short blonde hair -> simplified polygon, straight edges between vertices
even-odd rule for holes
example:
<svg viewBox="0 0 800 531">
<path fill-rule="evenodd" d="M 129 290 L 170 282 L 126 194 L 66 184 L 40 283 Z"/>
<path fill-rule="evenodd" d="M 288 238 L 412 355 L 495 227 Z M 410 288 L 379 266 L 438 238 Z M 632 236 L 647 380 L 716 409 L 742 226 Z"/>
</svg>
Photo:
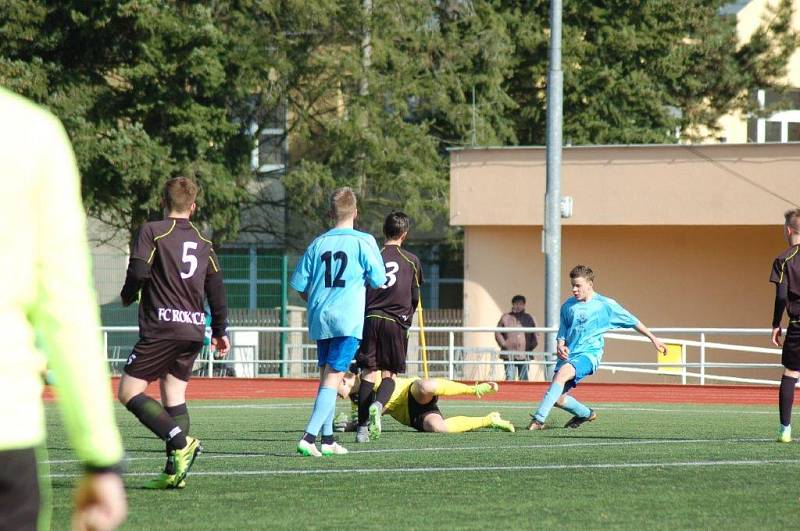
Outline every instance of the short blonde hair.
<svg viewBox="0 0 800 531">
<path fill-rule="evenodd" d="M 195 182 L 191 179 L 187 177 L 178 177 L 169 180 L 164 184 L 163 195 L 164 204 L 169 211 L 173 212 L 186 213 L 191 210 L 191 206 L 196 200 L 198 192 L 198 188 Z"/>
<path fill-rule="evenodd" d="M 797 208 L 788 210 L 784 213 L 785 221 L 785 225 L 790 226 L 794 231 L 800 232 L 800 208 Z"/>
<path fill-rule="evenodd" d="M 355 215 L 357 207 L 357 200 L 353 190 L 349 187 L 342 187 L 333 191 L 330 197 L 330 211 L 337 223 Z"/>
</svg>

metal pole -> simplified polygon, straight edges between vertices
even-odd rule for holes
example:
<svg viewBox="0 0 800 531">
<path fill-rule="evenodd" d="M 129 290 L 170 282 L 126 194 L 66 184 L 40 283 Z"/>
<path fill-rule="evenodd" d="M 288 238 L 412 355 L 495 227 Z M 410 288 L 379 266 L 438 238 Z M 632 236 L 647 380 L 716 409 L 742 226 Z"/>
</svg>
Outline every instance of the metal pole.
<svg viewBox="0 0 800 531">
<path fill-rule="evenodd" d="M 701 345 L 700 348 L 700 385 L 705 385 L 705 366 L 706 350 L 705 343 L 706 337 L 705 333 L 701 333 L 700 336 Z"/>
<path fill-rule="evenodd" d="M 545 318 L 547 327 L 558 327 L 559 316 L 561 281 L 561 214 L 560 210 L 561 192 L 560 187 L 561 169 L 563 108 L 563 73 L 561 67 L 561 30 L 562 4 L 561 0 L 551 0 L 550 7 L 551 36 L 547 94 L 547 158 L 544 233 L 545 265 Z M 556 334 L 548 333 L 546 340 L 546 355 L 552 360 L 556 349 Z M 547 380 L 553 380 L 553 366 L 547 366 Z"/>
<path fill-rule="evenodd" d="M 288 289 L 288 255 L 283 254 L 281 264 L 281 297 L 280 320 L 280 326 L 283 327 L 287 326 Z M 279 368 L 279 373 L 280 377 L 285 377 L 287 370 L 286 364 L 287 360 L 286 337 L 286 332 L 280 332 L 280 348 L 281 362 Z"/>
<path fill-rule="evenodd" d="M 450 331 L 448 334 L 448 378 L 453 381 L 454 378 L 454 332 Z"/>
<path fill-rule="evenodd" d="M 476 126 L 476 104 L 475 91 L 475 87 L 473 84 L 472 89 L 472 125 L 471 144 L 473 147 L 476 146 L 477 141 Z"/>
</svg>

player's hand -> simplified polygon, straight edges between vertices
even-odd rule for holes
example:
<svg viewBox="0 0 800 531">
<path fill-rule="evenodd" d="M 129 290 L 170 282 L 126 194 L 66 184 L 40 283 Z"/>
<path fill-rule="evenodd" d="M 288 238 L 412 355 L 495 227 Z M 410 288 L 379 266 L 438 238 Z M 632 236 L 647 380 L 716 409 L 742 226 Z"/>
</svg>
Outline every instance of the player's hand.
<svg viewBox="0 0 800 531">
<path fill-rule="evenodd" d="M 667 352 L 667 348 L 659 339 L 654 337 L 652 341 L 653 344 L 659 353 L 665 353 Z"/>
<path fill-rule="evenodd" d="M 230 349 L 230 342 L 228 336 L 224 336 L 220 337 L 211 337 L 211 349 L 215 352 L 214 359 L 220 359 L 226 356 Z"/>
<path fill-rule="evenodd" d="M 780 326 L 772 329 L 771 343 L 777 347 L 782 347 L 782 340 L 781 338 L 782 334 L 782 330 Z"/>
<path fill-rule="evenodd" d="M 564 345 L 558 345 L 557 347 L 557 351 L 556 353 L 558 358 L 562 360 L 567 360 L 569 355 L 569 348 Z"/>
<path fill-rule="evenodd" d="M 75 511 L 73 516 L 72 529 L 79 531 L 109 531 L 115 529 L 123 523 L 127 515 L 127 503 L 122 479 L 117 473 L 109 472 L 102 473 L 87 473 L 82 479 L 75 492 Z"/>
</svg>

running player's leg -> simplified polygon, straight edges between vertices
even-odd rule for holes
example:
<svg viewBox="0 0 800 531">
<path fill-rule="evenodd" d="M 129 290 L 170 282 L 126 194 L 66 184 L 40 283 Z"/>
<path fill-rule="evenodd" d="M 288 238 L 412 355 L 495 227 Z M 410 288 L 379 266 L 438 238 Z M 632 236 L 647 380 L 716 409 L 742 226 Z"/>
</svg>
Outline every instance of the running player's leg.
<svg viewBox="0 0 800 531">
<path fill-rule="evenodd" d="M 126 373 L 121 376 L 118 391 L 118 399 L 142 424 L 167 443 L 171 449 L 182 448 L 186 445 L 186 438 L 180 427 L 159 402 L 147 396 L 145 392 L 149 382 Z"/>
<path fill-rule="evenodd" d="M 374 385 L 378 375 L 377 368 L 377 339 L 379 320 L 367 318 L 364 323 L 363 336 L 356 359 L 357 366 L 360 370 L 360 382 L 358 394 L 358 415 L 357 442 L 368 442 L 369 438 L 367 431 L 370 405 L 375 401 Z"/>
<path fill-rule="evenodd" d="M 327 448 L 332 453 L 347 453 L 333 440 L 333 420 L 338 387 L 358 348 L 359 340 L 353 337 L 338 337 L 323 341 L 318 341 L 318 358 L 322 371 L 320 377 L 321 382 L 312 414 L 302 439 L 298 444 L 297 450 L 304 455 L 321 456 Z M 322 431 L 322 453 L 314 445 L 317 434 Z"/>
<path fill-rule="evenodd" d="M 556 403 L 563 393 L 565 385 L 575 378 L 576 372 L 572 364 L 568 363 L 564 363 L 557 371 L 553 381 L 544 396 L 537 410 L 532 416 L 532 422 L 528 429 L 540 429 L 544 424 L 545 420 Z"/>
<path fill-rule="evenodd" d="M 792 407 L 793 405 L 796 385 L 800 376 L 800 371 L 797 371 L 785 368 L 781 380 L 779 391 L 779 402 L 780 428 L 778 438 L 778 442 L 792 442 L 791 427 Z"/>
<path fill-rule="evenodd" d="M 800 376 L 800 327 L 795 323 L 790 323 L 788 327 L 782 350 L 782 364 L 784 368 L 779 390 L 779 404 L 780 426 L 778 438 L 779 442 L 792 442 L 791 426 L 792 408 L 795 392 L 795 387 Z"/>
</svg>

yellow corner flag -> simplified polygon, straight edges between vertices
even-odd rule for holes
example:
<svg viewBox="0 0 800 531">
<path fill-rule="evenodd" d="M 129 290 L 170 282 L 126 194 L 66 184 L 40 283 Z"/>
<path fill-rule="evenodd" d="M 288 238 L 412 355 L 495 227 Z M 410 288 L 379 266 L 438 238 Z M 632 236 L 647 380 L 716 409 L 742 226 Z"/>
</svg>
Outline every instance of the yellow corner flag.
<svg viewBox="0 0 800 531">
<path fill-rule="evenodd" d="M 667 343 L 665 352 L 657 352 L 658 372 L 674 373 L 678 374 L 682 373 L 683 368 L 674 364 L 682 364 L 684 360 L 684 347 L 679 344 L 674 344 Z"/>
</svg>

